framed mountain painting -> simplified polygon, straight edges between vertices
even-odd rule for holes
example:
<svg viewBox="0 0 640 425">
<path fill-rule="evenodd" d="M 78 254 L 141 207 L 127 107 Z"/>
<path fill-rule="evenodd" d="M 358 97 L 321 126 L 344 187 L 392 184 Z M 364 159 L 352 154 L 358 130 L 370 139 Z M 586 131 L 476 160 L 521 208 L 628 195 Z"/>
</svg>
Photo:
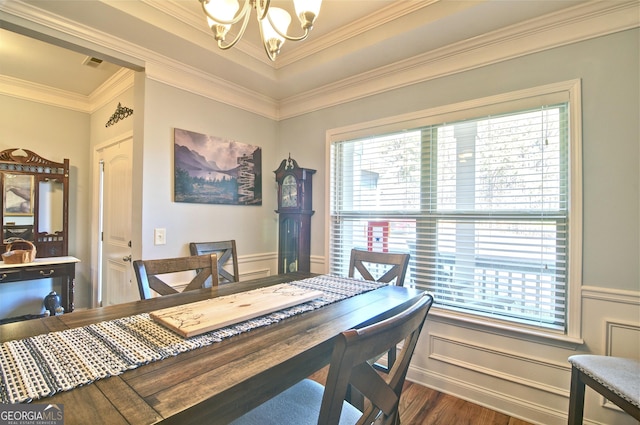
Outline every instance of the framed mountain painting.
<svg viewBox="0 0 640 425">
<path fill-rule="evenodd" d="M 243 205 L 262 205 L 262 181 L 261 148 L 256 146 L 242 143 L 232 140 L 214 136 L 210 136 L 186 130 L 175 128 L 174 133 L 174 202 Z"/>
</svg>

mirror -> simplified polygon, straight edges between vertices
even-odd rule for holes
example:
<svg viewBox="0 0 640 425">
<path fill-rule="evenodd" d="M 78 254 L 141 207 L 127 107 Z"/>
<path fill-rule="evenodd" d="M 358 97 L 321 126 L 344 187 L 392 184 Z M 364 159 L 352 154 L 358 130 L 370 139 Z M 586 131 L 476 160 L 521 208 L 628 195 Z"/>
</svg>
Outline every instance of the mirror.
<svg viewBox="0 0 640 425">
<path fill-rule="evenodd" d="M 64 191 L 63 182 L 56 180 L 46 179 L 39 182 L 39 186 L 38 227 L 39 232 L 49 234 L 56 234 L 63 231 L 63 197 Z"/>
<path fill-rule="evenodd" d="M 67 158 L 61 163 L 53 162 L 25 149 L 11 149 L 0 152 L 0 184 L 2 188 L 2 234 L 4 246 L 10 238 L 19 238 L 31 241 L 36 247 L 36 257 L 52 257 L 68 255 L 68 179 L 69 162 Z"/>
</svg>

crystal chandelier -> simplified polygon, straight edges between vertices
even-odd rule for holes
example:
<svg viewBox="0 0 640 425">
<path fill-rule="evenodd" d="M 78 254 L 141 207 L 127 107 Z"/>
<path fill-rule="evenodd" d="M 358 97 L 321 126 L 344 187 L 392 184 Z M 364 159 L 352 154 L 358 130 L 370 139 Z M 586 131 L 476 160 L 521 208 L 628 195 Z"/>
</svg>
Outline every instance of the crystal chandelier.
<svg viewBox="0 0 640 425">
<path fill-rule="evenodd" d="M 256 10 L 262 42 L 266 52 L 271 60 L 274 62 L 285 40 L 297 41 L 304 40 L 308 35 L 319 12 L 322 0 L 293 0 L 296 13 L 299 19 L 303 34 L 299 36 L 291 36 L 287 34 L 292 18 L 286 10 L 275 7 L 270 7 L 271 0 L 245 0 L 241 9 L 238 0 L 199 0 L 201 4 L 209 25 L 214 34 L 219 48 L 226 50 L 234 46 L 245 32 L 251 13 L 252 9 Z M 241 22 L 240 29 L 231 42 L 225 43 L 226 37 L 232 25 Z"/>
</svg>

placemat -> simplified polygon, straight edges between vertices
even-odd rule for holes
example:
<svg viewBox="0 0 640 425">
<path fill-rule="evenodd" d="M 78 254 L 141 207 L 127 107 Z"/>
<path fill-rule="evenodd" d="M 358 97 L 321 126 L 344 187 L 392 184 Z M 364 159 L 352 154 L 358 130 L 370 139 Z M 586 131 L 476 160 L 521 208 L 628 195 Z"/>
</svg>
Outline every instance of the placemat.
<svg viewBox="0 0 640 425">
<path fill-rule="evenodd" d="M 184 338 L 152 320 L 146 313 L 98 323 L 78 328 L 44 334 L 19 340 L 3 342 L 0 346 L 0 403 L 25 403 L 91 383 L 96 380 L 120 374 L 130 369 L 201 347 L 207 346 L 238 334 L 277 322 L 288 317 L 316 309 L 328 304 L 376 289 L 386 284 L 327 275 L 323 275 L 290 283 L 303 288 L 320 290 L 324 295 L 312 301 L 190 338 Z"/>
</svg>

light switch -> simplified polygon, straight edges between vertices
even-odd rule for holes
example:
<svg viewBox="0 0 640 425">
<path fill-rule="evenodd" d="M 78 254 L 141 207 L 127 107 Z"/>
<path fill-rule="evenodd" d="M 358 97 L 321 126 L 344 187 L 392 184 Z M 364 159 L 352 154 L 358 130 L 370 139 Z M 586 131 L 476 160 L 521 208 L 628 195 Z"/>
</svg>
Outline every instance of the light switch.
<svg viewBox="0 0 640 425">
<path fill-rule="evenodd" d="M 164 228 L 155 228 L 154 231 L 154 244 L 157 245 L 165 245 L 166 243 L 166 229 Z"/>
</svg>

